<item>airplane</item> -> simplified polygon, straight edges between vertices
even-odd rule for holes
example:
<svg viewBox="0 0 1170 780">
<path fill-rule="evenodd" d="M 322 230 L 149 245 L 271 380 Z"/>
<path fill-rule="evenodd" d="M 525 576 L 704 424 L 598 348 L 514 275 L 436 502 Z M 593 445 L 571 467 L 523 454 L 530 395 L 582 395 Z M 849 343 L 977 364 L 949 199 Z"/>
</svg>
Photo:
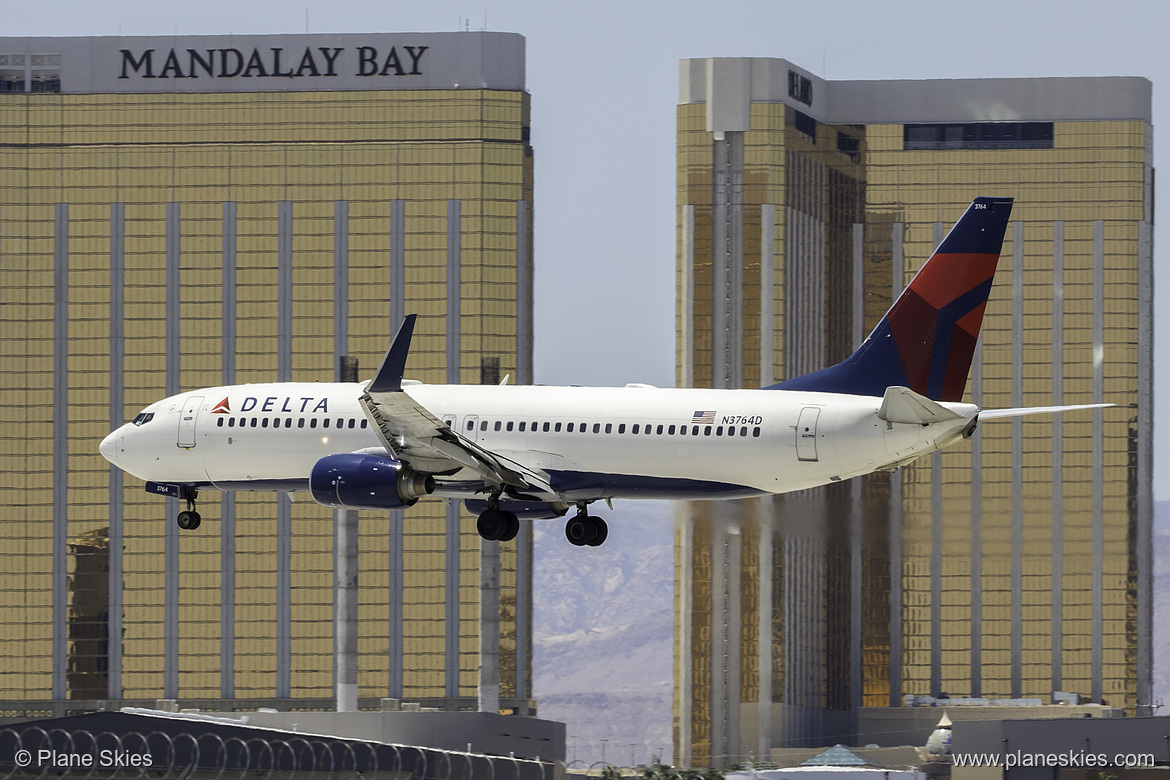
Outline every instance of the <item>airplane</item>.
<svg viewBox="0 0 1170 780">
<path fill-rule="evenodd" d="M 981 420 L 1102 407 L 1110 404 L 983 410 L 962 398 L 1013 202 L 1007 197 L 977 197 L 855 353 L 836 365 L 759 389 L 660 388 L 639 384 L 616 387 L 507 386 L 424 384 L 403 379 L 416 315 L 407 315 L 373 379 L 365 383 L 272 383 L 203 388 L 156 401 L 101 441 L 100 452 L 109 462 L 146 482 L 146 491 L 187 501 L 177 520 L 183 530 L 199 527 L 198 490 L 308 491 L 319 504 L 338 509 L 400 509 L 430 495 L 464 500 L 484 540 L 509 541 L 517 537 L 521 517 L 556 518 L 575 510 L 564 526 L 570 544 L 597 547 L 609 536 L 606 522 L 588 511 L 592 503 L 617 499 L 735 499 L 796 491 L 899 467 L 972 434 Z"/>
</svg>

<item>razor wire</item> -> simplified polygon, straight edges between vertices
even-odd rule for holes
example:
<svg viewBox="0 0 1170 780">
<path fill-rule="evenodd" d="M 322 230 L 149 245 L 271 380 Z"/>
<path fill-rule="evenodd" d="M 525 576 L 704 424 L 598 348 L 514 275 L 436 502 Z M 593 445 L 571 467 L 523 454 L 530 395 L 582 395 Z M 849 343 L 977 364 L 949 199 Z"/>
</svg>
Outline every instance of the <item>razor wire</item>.
<svg viewBox="0 0 1170 780">
<path fill-rule="evenodd" d="M 557 774 L 557 764 L 538 760 L 478 754 L 423 747 L 287 733 L 261 736 L 217 733 L 212 723 L 207 731 L 196 733 L 93 732 L 25 724 L 0 729 L 0 780 L 119 778 L 172 780 L 552 780 Z"/>
</svg>

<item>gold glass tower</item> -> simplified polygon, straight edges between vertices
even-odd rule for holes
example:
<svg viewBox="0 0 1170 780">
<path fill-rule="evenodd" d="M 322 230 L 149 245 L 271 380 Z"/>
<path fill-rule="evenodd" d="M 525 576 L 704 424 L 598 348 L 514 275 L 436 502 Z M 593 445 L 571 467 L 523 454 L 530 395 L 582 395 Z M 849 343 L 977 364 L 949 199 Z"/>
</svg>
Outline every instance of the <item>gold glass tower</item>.
<svg viewBox="0 0 1170 780">
<path fill-rule="evenodd" d="M 1113 409 L 985 424 L 969 443 L 929 456 L 899 471 L 773 499 L 685 507 L 677 541 L 675 754 L 682 762 L 717 765 L 765 755 L 771 747 L 829 744 L 857 739 L 864 707 L 899 707 L 915 696 L 1050 700 L 1062 691 L 1135 712 L 1150 704 L 1152 465 L 1152 139 L 1150 82 L 1140 78 L 1014 79 L 902 82 L 826 82 L 779 58 L 683 60 L 678 111 L 678 383 L 682 386 L 757 387 L 836 363 L 861 342 L 974 197 L 1004 195 L 1016 198 L 965 399 L 986 408 L 1109 402 Z"/>
<path fill-rule="evenodd" d="M 146 495 L 140 482 L 106 466 L 96 449 L 103 436 L 157 398 L 198 387 L 251 382 L 332 380 L 371 375 L 405 313 L 419 314 L 407 376 L 430 382 L 531 382 L 532 158 L 522 36 L 496 33 L 0 39 L 0 424 L 3 430 L 0 541 L 10 554 L 0 577 L 0 699 L 31 711 L 51 701 L 180 699 L 205 706 L 329 707 L 334 693 L 334 516 L 308 499 L 268 493 L 203 494 L 201 530 L 178 533 L 173 502 Z M 474 706 L 478 674 L 480 543 L 471 515 L 437 500 L 403 511 L 361 513 L 358 693 L 365 699 L 439 700 L 447 707 Z M 501 547 L 500 692 L 505 707 L 528 708 L 531 672 L 531 535 L 524 528 L 516 544 Z"/>
</svg>

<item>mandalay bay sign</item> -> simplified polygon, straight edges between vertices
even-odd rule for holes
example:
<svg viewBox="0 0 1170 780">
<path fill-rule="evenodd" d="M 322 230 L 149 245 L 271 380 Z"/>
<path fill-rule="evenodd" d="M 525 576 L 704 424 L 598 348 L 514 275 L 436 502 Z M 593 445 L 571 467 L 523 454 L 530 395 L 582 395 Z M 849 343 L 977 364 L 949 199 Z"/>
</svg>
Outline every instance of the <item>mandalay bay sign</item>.
<svg viewBox="0 0 1170 780">
<path fill-rule="evenodd" d="M 353 47 L 352 56 L 344 63 L 338 63 L 347 51 L 346 47 L 307 46 L 300 50 L 286 51 L 284 47 L 254 47 L 249 50 L 234 48 L 180 49 L 172 48 L 165 52 L 151 48 L 137 51 L 122 48 L 119 79 L 128 79 L 137 76 L 147 79 L 196 78 L 228 79 L 237 78 L 302 78 L 308 76 L 337 77 L 339 68 L 347 64 L 352 75 L 361 77 L 384 76 L 421 76 L 423 56 L 429 47 L 425 45 L 390 46 L 387 50 L 368 45 Z"/>
</svg>

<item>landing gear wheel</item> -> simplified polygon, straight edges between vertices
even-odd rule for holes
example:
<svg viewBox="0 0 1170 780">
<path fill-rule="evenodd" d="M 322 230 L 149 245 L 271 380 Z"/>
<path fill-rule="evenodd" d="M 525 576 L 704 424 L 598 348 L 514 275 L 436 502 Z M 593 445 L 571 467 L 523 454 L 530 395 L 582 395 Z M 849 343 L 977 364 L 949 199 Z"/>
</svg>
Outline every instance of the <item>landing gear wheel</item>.
<svg viewBox="0 0 1170 780">
<path fill-rule="evenodd" d="M 515 539 L 519 532 L 520 528 L 520 522 L 515 513 L 505 510 L 501 510 L 501 514 L 503 514 L 506 522 L 506 528 L 503 534 L 500 536 L 499 541 L 504 542 L 509 542 Z"/>
<path fill-rule="evenodd" d="M 477 531 L 482 538 L 489 541 L 512 541 L 519 532 L 519 521 L 516 515 L 509 511 L 493 508 L 489 508 L 479 515 L 477 522 Z"/>
<path fill-rule="evenodd" d="M 602 518 L 590 515 L 587 519 L 593 522 L 596 528 L 594 539 L 586 544 L 592 547 L 597 547 L 603 544 L 606 540 L 608 536 L 608 526 Z"/>
<path fill-rule="evenodd" d="M 195 530 L 201 525 L 201 517 L 198 512 L 191 510 L 180 512 L 177 519 L 177 523 L 180 529 L 187 530 Z"/>
<path fill-rule="evenodd" d="M 196 510 L 196 500 L 198 496 L 198 492 L 195 488 L 187 487 L 180 487 L 180 498 L 186 501 L 187 509 L 180 512 L 177 518 L 177 523 L 180 529 L 187 530 L 195 530 L 201 525 L 201 518 L 199 514 Z"/>
</svg>

